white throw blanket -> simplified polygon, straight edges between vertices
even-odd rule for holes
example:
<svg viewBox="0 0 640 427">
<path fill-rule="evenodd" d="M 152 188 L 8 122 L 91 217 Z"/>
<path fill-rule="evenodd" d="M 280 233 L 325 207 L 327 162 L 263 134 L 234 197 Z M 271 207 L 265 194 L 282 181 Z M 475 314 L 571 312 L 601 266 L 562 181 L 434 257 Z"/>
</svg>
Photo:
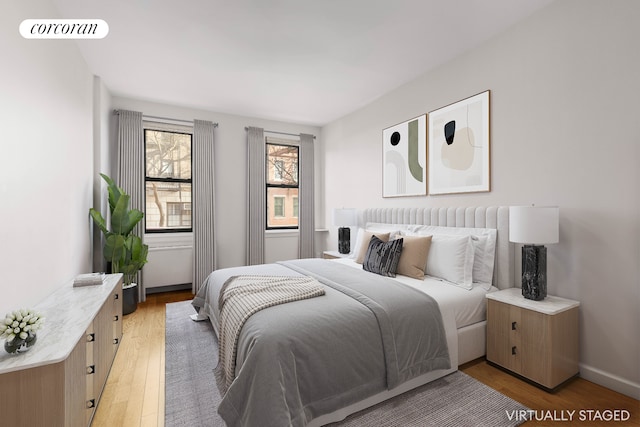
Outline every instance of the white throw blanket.
<svg viewBox="0 0 640 427">
<path fill-rule="evenodd" d="M 219 360 L 216 372 L 219 385 L 224 393 L 235 378 L 235 373 L 237 345 L 240 332 L 247 319 L 256 312 L 275 305 L 311 298 L 325 294 L 323 286 L 314 278 L 303 276 L 274 276 L 244 275 L 231 277 L 222 287 L 218 301 L 220 313 Z"/>
</svg>

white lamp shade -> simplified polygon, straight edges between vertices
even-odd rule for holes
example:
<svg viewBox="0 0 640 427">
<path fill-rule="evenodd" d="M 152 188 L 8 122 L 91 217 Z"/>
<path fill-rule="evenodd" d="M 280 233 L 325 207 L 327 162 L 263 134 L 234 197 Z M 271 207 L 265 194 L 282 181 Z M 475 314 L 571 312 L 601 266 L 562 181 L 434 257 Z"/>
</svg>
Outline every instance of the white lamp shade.
<svg viewBox="0 0 640 427">
<path fill-rule="evenodd" d="M 334 208 L 332 212 L 332 219 L 333 225 L 341 227 L 346 227 L 353 226 L 357 225 L 356 216 L 356 209 L 350 208 Z"/>
<path fill-rule="evenodd" d="M 509 212 L 509 241 L 517 243 L 539 245 L 559 243 L 559 207 L 513 206 L 511 206 Z"/>
</svg>

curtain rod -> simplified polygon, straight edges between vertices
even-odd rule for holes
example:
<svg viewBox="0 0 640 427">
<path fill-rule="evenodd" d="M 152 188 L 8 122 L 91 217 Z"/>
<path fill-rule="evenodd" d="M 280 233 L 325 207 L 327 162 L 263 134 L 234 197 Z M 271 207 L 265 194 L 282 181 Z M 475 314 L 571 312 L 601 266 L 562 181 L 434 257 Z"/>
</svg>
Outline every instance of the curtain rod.
<svg viewBox="0 0 640 427">
<path fill-rule="evenodd" d="M 283 132 L 273 131 L 268 130 L 264 130 L 264 132 L 272 133 L 277 134 L 287 135 L 291 136 L 295 136 L 299 137 L 300 135 L 301 134 L 296 134 Z M 248 131 L 249 127 L 245 127 L 245 131 Z M 312 135 L 313 139 L 317 139 L 315 135 Z"/>
<path fill-rule="evenodd" d="M 143 119 L 152 119 L 169 121 L 176 122 L 180 122 L 192 124 L 195 122 L 192 120 L 187 120 L 170 118 L 157 116 L 145 115 L 143 113 Z M 216 128 L 218 127 L 218 123 L 213 123 L 213 127 Z M 115 109 L 114 112 L 115 114 L 119 114 L 119 110 Z"/>
</svg>

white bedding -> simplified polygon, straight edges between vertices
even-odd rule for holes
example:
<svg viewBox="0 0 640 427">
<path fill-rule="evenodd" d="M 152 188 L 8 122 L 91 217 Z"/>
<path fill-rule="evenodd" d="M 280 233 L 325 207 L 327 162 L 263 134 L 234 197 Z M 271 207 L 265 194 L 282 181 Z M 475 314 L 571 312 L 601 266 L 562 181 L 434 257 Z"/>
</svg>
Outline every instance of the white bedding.
<svg viewBox="0 0 640 427">
<path fill-rule="evenodd" d="M 421 291 L 433 297 L 438 303 L 442 311 L 453 312 L 457 329 L 479 322 L 486 320 L 486 312 L 485 295 L 489 292 L 493 292 L 498 289 L 492 286 L 488 291 L 481 286 L 474 286 L 470 291 L 447 283 L 443 280 L 427 276 L 422 280 L 415 279 L 400 275 L 396 275 L 395 280 Z M 357 263 L 353 259 L 343 258 L 332 260 L 355 268 L 362 269 L 362 265 Z"/>
</svg>

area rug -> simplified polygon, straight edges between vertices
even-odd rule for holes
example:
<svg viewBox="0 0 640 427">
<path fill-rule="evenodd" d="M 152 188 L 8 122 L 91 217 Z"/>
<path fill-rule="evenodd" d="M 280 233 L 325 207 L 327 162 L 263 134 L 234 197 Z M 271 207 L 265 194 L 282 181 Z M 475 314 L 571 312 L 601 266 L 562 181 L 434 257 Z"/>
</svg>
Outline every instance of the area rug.
<svg viewBox="0 0 640 427">
<path fill-rule="evenodd" d="M 355 414 L 338 423 L 330 424 L 334 427 L 506 427 L 520 425 L 522 421 L 515 420 L 514 413 L 528 408 L 459 371 Z M 224 427 L 225 423 L 216 412 L 221 397 L 215 383 L 214 370 L 217 363 L 217 342 L 211 324 L 207 321 L 194 323 L 189 316 L 195 312 L 189 301 L 166 304 L 165 400 L 165 427 L 183 426 Z"/>
</svg>

